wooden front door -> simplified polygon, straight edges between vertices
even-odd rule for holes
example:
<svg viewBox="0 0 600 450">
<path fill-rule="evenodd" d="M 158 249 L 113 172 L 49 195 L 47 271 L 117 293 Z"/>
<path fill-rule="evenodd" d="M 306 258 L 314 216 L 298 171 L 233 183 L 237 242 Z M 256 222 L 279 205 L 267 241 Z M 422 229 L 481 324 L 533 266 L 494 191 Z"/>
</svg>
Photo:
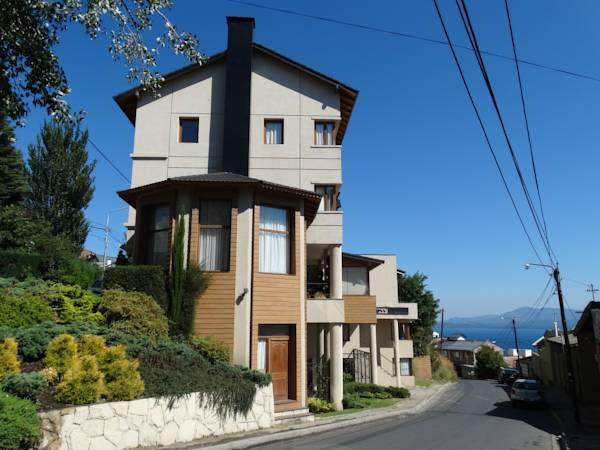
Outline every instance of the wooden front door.
<svg viewBox="0 0 600 450">
<path fill-rule="evenodd" d="M 274 396 L 274 401 L 288 400 L 289 396 L 289 337 L 285 336 L 272 337 L 268 339 L 268 371 L 272 377 Z"/>
</svg>

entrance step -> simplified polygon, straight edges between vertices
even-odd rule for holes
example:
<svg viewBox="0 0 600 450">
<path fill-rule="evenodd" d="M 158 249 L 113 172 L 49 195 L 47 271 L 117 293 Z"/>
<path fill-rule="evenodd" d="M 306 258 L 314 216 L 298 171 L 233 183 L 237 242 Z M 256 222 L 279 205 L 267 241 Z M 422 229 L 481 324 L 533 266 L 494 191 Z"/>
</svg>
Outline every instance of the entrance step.
<svg viewBox="0 0 600 450">
<path fill-rule="evenodd" d="M 314 422 L 314 415 L 310 413 L 308 408 L 301 408 L 297 409 L 294 409 L 276 412 L 275 413 L 275 425 L 307 423 Z"/>
</svg>

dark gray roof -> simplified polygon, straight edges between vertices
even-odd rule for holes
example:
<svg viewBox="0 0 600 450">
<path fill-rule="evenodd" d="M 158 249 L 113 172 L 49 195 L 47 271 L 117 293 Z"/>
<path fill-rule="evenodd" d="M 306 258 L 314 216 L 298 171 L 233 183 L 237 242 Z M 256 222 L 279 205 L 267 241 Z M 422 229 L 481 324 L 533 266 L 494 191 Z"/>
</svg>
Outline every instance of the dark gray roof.
<svg viewBox="0 0 600 450">
<path fill-rule="evenodd" d="M 562 335 L 558 336 L 546 338 L 546 341 L 557 344 L 564 345 L 564 337 L 565 336 Z M 570 346 L 577 345 L 578 341 L 577 337 L 573 334 L 569 332 L 569 342 Z"/>
<path fill-rule="evenodd" d="M 239 174 L 230 172 L 215 172 L 213 173 L 201 174 L 172 177 L 170 179 L 175 181 L 202 182 L 213 182 L 236 183 L 259 183 L 261 180 Z"/>
<path fill-rule="evenodd" d="M 487 341 L 472 341 L 466 340 L 464 341 L 444 341 L 443 346 L 443 350 L 464 351 L 473 351 L 483 345 L 496 345 L 492 343 Z"/>
</svg>

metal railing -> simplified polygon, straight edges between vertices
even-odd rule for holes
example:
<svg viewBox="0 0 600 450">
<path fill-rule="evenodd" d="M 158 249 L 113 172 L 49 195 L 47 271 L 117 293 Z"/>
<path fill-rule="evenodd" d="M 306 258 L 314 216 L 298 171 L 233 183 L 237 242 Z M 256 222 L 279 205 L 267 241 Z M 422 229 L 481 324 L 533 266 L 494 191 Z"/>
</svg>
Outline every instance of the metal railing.
<svg viewBox="0 0 600 450">
<path fill-rule="evenodd" d="M 371 357 L 370 353 L 359 349 L 353 349 L 343 360 L 344 373 L 347 373 L 353 376 L 354 381 L 362 383 L 372 383 L 371 364 Z"/>
</svg>

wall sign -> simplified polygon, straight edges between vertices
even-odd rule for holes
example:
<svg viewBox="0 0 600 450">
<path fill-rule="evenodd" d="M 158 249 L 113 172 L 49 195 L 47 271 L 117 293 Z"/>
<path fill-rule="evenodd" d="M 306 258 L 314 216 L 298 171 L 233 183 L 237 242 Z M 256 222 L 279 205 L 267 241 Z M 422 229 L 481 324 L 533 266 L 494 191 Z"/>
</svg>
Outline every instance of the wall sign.
<svg viewBox="0 0 600 450">
<path fill-rule="evenodd" d="M 375 312 L 379 315 L 408 315 L 409 313 L 409 308 L 405 307 L 377 307 Z"/>
</svg>

